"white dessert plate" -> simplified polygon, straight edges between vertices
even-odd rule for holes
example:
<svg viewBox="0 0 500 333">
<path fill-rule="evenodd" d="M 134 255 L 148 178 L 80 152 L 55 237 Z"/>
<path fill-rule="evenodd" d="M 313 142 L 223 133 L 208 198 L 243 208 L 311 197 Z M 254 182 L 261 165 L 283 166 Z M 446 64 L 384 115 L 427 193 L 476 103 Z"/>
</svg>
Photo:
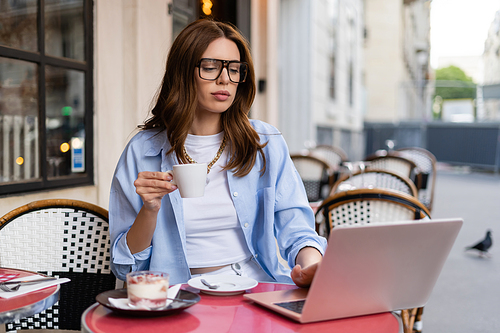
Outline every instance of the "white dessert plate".
<svg viewBox="0 0 500 333">
<path fill-rule="evenodd" d="M 204 293 L 212 295 L 219 295 L 223 296 L 236 295 L 244 292 L 257 286 L 258 282 L 252 278 L 239 276 L 235 275 L 204 275 L 206 276 L 196 277 L 189 280 L 188 283 L 191 287 L 198 289 Z M 216 289 L 211 289 L 204 285 L 201 281 L 202 278 L 211 284 L 220 286 Z"/>
</svg>

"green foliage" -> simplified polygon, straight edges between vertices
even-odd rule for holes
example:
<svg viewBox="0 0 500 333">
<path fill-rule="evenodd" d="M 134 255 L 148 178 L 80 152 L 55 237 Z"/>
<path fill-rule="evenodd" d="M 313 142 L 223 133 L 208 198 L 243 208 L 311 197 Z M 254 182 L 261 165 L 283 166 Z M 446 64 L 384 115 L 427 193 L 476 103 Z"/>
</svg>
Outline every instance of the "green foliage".
<svg viewBox="0 0 500 333">
<path fill-rule="evenodd" d="M 451 99 L 476 99 L 476 86 L 471 77 L 467 76 L 463 70 L 455 66 L 448 66 L 450 67 L 441 68 L 436 71 L 435 94 L 434 94 L 432 110 L 433 110 L 433 117 L 437 119 L 441 118 L 442 107 L 444 100 Z"/>
<path fill-rule="evenodd" d="M 436 70 L 436 81 L 435 96 L 441 96 L 442 99 L 476 99 L 476 85 L 471 78 L 466 75 L 461 69 L 455 66 L 450 66 Z"/>
<path fill-rule="evenodd" d="M 452 65 L 447 67 L 436 70 L 436 80 L 453 80 L 458 81 L 473 82 L 472 78 L 467 76 L 463 70 L 458 67 Z"/>
</svg>

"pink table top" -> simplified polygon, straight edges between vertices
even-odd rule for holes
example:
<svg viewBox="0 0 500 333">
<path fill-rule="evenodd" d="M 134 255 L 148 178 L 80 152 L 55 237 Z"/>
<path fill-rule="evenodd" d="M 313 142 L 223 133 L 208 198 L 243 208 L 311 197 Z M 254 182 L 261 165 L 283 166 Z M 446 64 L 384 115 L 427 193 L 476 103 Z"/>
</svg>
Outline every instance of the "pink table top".
<svg viewBox="0 0 500 333">
<path fill-rule="evenodd" d="M 56 285 L 22 295 L 7 299 L 0 297 L 0 324 L 9 322 L 41 312 L 54 304 L 58 299 L 59 289 L 59 285 Z M 0 268 L 0 274 L 16 274 L 20 277 L 38 274 L 37 273 L 23 270 L 4 268 Z"/>
<path fill-rule="evenodd" d="M 153 332 L 235 332 L 239 333 L 250 332 L 291 332 L 314 333 L 331 332 L 354 333 L 361 332 L 382 333 L 399 332 L 399 320 L 391 313 L 386 313 L 305 324 L 300 324 L 276 313 L 259 306 L 244 298 L 242 294 L 234 296 L 212 296 L 200 292 L 201 301 L 179 313 L 162 317 L 146 318 L 119 315 L 97 303 L 87 309 L 82 316 L 82 332 L 102 333 Z M 291 285 L 267 283 L 261 283 L 256 287 L 246 292 L 261 292 L 297 288 Z M 200 291 L 183 284 L 182 289 L 197 293 Z"/>
</svg>

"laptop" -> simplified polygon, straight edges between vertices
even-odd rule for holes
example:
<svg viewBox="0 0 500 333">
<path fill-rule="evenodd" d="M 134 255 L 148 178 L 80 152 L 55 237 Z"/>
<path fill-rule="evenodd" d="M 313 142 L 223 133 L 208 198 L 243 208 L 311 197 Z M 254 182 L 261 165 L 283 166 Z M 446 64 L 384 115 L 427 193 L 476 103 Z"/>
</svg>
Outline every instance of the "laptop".
<svg viewBox="0 0 500 333">
<path fill-rule="evenodd" d="M 419 221 L 408 221 L 359 225 L 336 226 L 330 234 L 326 251 L 310 287 L 297 289 L 245 294 L 244 297 L 301 323 L 307 323 L 420 307 L 426 304 L 463 223 L 462 218 Z"/>
</svg>

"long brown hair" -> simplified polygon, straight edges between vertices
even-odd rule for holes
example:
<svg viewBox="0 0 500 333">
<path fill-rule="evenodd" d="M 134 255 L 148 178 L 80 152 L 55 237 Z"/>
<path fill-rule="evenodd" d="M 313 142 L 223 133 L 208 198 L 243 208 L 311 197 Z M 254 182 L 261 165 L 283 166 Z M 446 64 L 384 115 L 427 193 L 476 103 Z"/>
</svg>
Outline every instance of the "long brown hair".
<svg viewBox="0 0 500 333">
<path fill-rule="evenodd" d="M 178 36 L 173 43 L 168 56 L 165 73 L 162 84 L 157 94 L 157 101 L 151 112 L 152 116 L 139 128 L 146 129 L 156 128 L 167 131 L 167 137 L 172 147 L 166 154 L 174 152 L 181 163 L 189 163 L 183 153 L 183 146 L 194 117 L 198 102 L 197 97 L 197 88 L 194 74 L 196 65 L 211 42 L 219 38 L 227 38 L 236 44 L 240 53 L 240 61 L 248 63 L 248 73 L 245 82 L 239 83 L 233 104 L 221 116 L 221 125 L 228 143 L 230 159 L 225 169 L 233 169 L 236 176 L 242 177 L 248 174 L 254 165 L 259 151 L 263 159 L 263 167 L 261 171 L 265 170 L 266 160 L 262 149 L 267 143 L 261 144 L 259 136 L 249 121 L 248 114 L 256 93 L 254 68 L 248 44 L 244 37 L 232 25 L 207 19 L 202 19 L 189 24 Z"/>
</svg>

